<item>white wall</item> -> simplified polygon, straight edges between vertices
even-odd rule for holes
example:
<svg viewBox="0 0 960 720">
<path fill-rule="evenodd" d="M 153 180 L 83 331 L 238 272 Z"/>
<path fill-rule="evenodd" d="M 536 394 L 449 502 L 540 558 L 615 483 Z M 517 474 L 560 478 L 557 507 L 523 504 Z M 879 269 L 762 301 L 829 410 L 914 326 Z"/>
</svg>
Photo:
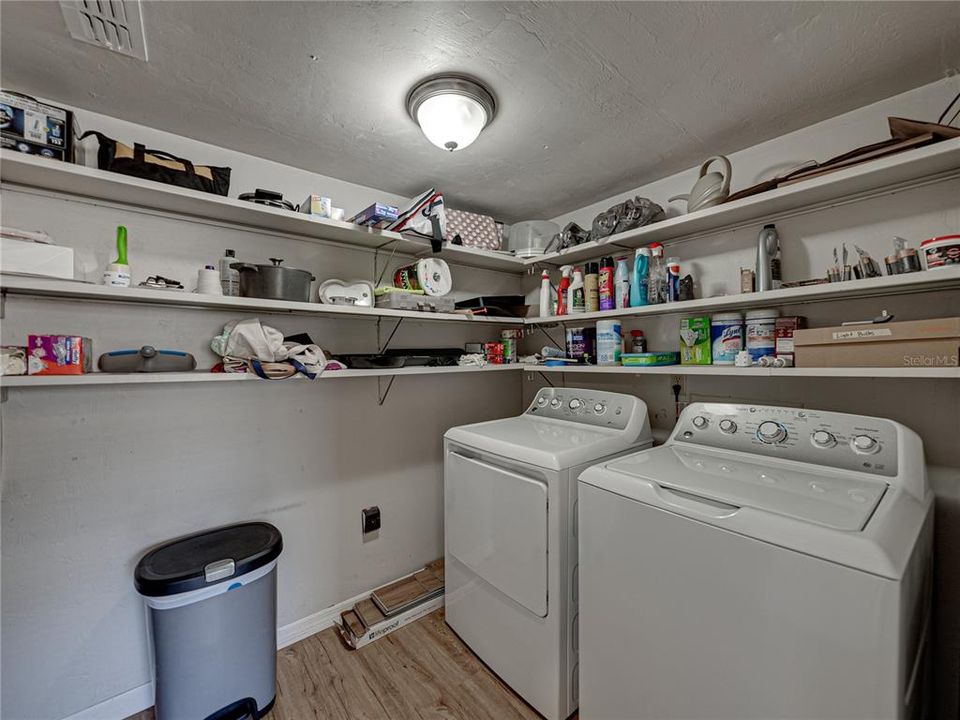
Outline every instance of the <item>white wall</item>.
<svg viewBox="0 0 960 720">
<path fill-rule="evenodd" d="M 288 625 L 414 569 L 442 554 L 441 436 L 449 426 L 517 413 L 520 408 L 520 378 L 511 374 L 397 378 L 383 407 L 377 407 L 377 379 L 148 387 L 144 386 L 33 390 L 9 389 L 2 405 L 2 717 L 9 720 L 62 718 L 144 685 L 150 680 L 146 629 L 141 603 L 132 586 L 132 569 L 147 547 L 172 537 L 229 522 L 262 518 L 280 527 L 286 544 L 280 562 L 279 625 Z M 193 288 L 199 266 L 216 261 L 226 246 L 236 249 L 241 259 L 264 263 L 269 256 L 285 257 L 287 266 L 308 269 L 319 279 L 374 277 L 375 253 L 295 240 L 214 224 L 197 224 L 159 214 L 5 188 L 1 195 L 3 225 L 47 230 L 57 242 L 77 248 L 77 277 L 95 281 L 113 256 L 116 224 L 128 226 L 134 283 L 154 273 L 176 278 Z M 94 338 L 94 353 L 151 343 L 193 352 L 202 368 L 217 361 L 207 344 L 233 313 L 11 297 L 5 301 L 0 343 L 23 344 L 30 332 L 76 333 Z M 398 202 L 404 199 L 116 121 L 82 114 L 82 124 L 208 162 L 233 165 L 235 191 L 263 187 L 281 190 L 297 202 L 309 192 L 329 193 L 351 211 L 377 199 Z M 287 333 L 305 331 L 331 352 L 374 352 L 394 326 L 388 321 L 327 319 L 273 313 L 260 318 Z M 499 328 L 404 321 L 391 347 L 461 346 L 467 340 L 493 340 Z M 518 291 L 519 278 L 453 266 L 457 296 Z M 383 528 L 376 540 L 362 542 L 360 509 L 374 503 L 383 509 Z M 380 253 L 377 267 L 382 269 L 389 253 Z"/>
</svg>

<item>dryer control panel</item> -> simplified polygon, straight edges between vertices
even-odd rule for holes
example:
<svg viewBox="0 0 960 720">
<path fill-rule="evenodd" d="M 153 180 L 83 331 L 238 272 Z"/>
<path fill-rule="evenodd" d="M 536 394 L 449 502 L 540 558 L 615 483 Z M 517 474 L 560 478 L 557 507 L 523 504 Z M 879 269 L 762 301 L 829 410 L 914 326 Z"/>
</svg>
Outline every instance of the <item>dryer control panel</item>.
<svg viewBox="0 0 960 720">
<path fill-rule="evenodd" d="M 884 419 L 823 411 L 792 408 L 718 403 L 692 403 L 683 411 L 671 438 L 675 442 L 745 452 L 801 462 L 892 477 L 898 474 L 898 438 L 896 424 Z"/>
<path fill-rule="evenodd" d="M 632 416 L 641 412 L 646 415 L 647 409 L 644 403 L 634 396 L 590 389 L 560 388 L 541 388 L 524 414 L 575 422 L 593 426 L 604 427 L 622 430 L 626 428 Z"/>
</svg>

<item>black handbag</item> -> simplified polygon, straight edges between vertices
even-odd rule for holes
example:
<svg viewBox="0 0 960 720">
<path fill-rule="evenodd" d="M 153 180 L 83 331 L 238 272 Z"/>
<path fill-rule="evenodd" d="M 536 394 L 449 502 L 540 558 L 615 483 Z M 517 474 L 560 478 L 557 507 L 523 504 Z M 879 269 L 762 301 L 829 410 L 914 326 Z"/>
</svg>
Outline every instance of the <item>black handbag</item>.
<svg viewBox="0 0 960 720">
<path fill-rule="evenodd" d="M 231 168 L 197 165 L 188 160 L 160 150 L 148 149 L 143 145 L 138 143 L 131 147 L 96 131 L 88 131 L 81 136 L 81 140 L 93 134 L 99 140 L 98 165 L 100 169 L 210 193 L 226 196 L 229 189 Z"/>
</svg>

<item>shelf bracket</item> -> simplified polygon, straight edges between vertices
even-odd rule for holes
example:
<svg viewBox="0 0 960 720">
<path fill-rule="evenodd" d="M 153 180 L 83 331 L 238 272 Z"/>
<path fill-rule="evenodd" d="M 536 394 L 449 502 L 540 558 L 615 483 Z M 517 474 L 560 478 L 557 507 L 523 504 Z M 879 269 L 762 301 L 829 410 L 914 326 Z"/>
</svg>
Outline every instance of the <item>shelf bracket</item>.
<svg viewBox="0 0 960 720">
<path fill-rule="evenodd" d="M 6 319 L 5 311 L 7 298 L 7 292 L 3 291 L 0 295 L 0 319 Z"/>
<path fill-rule="evenodd" d="M 560 344 L 541 326 L 537 324 L 536 328 L 547 337 L 548 340 L 560 350 L 566 351 L 565 347 Z"/>
<path fill-rule="evenodd" d="M 542 379 L 545 382 L 551 387 L 555 387 L 554 383 L 547 377 L 547 375 L 542 372 L 537 371 L 537 373 Z"/>
<path fill-rule="evenodd" d="M 378 406 L 383 406 L 397 376 L 395 375 L 390 376 L 385 389 L 383 387 L 383 376 L 378 376 L 377 380 L 378 384 Z"/>
<path fill-rule="evenodd" d="M 382 318 L 377 318 L 377 325 L 378 347 L 379 345 L 378 353 L 383 354 L 387 350 L 397 331 L 405 318 L 400 317 L 397 321 L 385 342 L 379 344 L 380 330 Z"/>
</svg>

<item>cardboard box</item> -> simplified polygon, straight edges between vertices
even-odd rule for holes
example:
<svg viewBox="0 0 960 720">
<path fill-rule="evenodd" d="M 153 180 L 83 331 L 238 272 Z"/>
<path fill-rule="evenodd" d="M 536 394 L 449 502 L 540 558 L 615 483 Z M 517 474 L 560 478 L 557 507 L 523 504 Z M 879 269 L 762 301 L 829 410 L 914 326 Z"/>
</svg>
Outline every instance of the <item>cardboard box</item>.
<svg viewBox="0 0 960 720">
<path fill-rule="evenodd" d="M 14 239 L 0 236 L 0 271 L 7 273 L 18 273 L 74 280 L 74 252 L 72 248 Z"/>
<path fill-rule="evenodd" d="M 53 335 L 28 335 L 28 375 L 78 375 L 92 372 L 92 341 L 88 338 L 77 336 Z"/>
<path fill-rule="evenodd" d="M 682 365 L 712 365 L 711 323 L 709 316 L 698 316 L 682 319 L 680 325 L 680 360 Z"/>
<path fill-rule="evenodd" d="M 300 212 L 314 217 L 325 218 L 331 218 L 333 208 L 331 198 L 314 194 L 310 194 L 300 205 Z"/>
<path fill-rule="evenodd" d="M 69 162 L 78 162 L 77 154 L 80 147 L 78 140 L 80 133 L 76 123 L 75 115 L 71 111 L 40 102 L 28 96 L 0 90 L 0 136 L 3 148 Z"/>
<path fill-rule="evenodd" d="M 957 367 L 960 363 L 960 316 L 936 319 L 866 325 L 844 326 L 799 330 L 794 333 L 795 357 L 797 367 Z"/>
</svg>

